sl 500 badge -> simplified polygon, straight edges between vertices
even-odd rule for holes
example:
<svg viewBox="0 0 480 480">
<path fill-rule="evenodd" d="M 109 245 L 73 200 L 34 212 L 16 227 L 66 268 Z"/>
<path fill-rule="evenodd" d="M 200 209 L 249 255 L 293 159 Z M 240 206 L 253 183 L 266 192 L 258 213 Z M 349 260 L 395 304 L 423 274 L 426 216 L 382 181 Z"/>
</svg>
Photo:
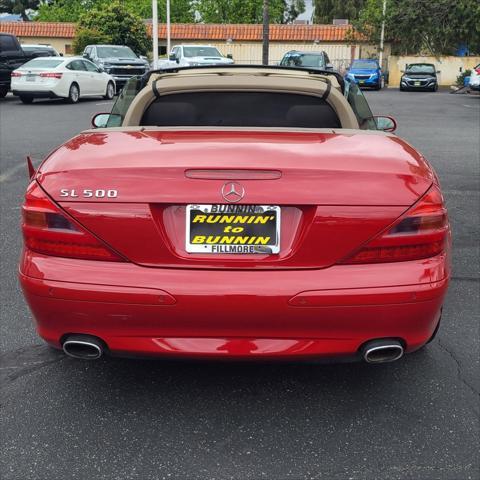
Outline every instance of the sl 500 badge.
<svg viewBox="0 0 480 480">
<path fill-rule="evenodd" d="M 116 198 L 118 194 L 117 190 L 113 189 L 86 189 L 79 191 L 75 189 L 60 189 L 60 197 L 79 198 Z"/>
</svg>

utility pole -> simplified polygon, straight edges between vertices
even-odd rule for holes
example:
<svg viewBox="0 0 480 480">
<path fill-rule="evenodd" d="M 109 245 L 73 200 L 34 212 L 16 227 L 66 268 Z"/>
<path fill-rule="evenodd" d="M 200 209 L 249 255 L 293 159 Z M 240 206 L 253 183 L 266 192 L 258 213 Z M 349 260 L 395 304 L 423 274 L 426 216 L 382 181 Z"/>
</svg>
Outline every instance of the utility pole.
<svg viewBox="0 0 480 480">
<path fill-rule="evenodd" d="M 386 1 L 388 0 L 383 0 L 382 19 L 381 31 L 380 42 L 379 63 L 380 67 L 381 68 L 383 69 L 383 64 L 382 66 L 383 60 L 384 40 L 385 26 L 386 6 Z"/>
<path fill-rule="evenodd" d="M 171 30 L 170 9 L 170 0 L 166 0 L 166 26 L 167 46 L 167 56 L 170 55 L 171 47 Z"/>
<path fill-rule="evenodd" d="M 262 65 L 268 65 L 269 61 L 269 0 L 263 0 L 263 34 L 262 57 Z"/>
<path fill-rule="evenodd" d="M 157 0 L 152 0 L 152 23 L 153 57 L 153 68 L 156 69 L 158 68 L 158 7 Z"/>
</svg>

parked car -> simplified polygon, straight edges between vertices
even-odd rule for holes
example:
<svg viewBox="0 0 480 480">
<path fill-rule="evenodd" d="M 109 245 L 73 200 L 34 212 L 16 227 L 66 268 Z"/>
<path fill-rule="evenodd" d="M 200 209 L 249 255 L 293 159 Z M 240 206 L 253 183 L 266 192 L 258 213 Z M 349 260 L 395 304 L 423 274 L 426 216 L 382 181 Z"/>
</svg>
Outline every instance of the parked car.
<svg viewBox="0 0 480 480">
<path fill-rule="evenodd" d="M 19 271 L 21 284 L 40 334 L 49 344 L 76 358 L 95 359 L 103 354 L 222 358 L 294 358 L 351 357 L 374 363 L 393 361 L 424 346 L 437 332 L 450 274 L 450 230 L 445 205 L 433 167 L 411 145 L 392 134 L 396 124 L 391 117 L 374 117 L 358 85 L 334 72 L 262 66 L 217 66 L 209 68 L 180 68 L 173 72 L 155 71 L 126 85 L 110 114 L 99 114 L 92 120 L 97 129 L 88 130 L 55 149 L 32 175 L 23 206 L 23 249 Z"/>
<path fill-rule="evenodd" d="M 172 67 L 198 66 L 205 65 L 226 65 L 235 63 L 231 55 L 223 56 L 216 47 L 208 45 L 178 45 L 173 47 L 167 61 L 162 62 L 161 68 Z"/>
<path fill-rule="evenodd" d="M 40 52 L 27 52 L 23 50 L 16 36 L 4 33 L 0 33 L 0 98 L 5 97 L 10 89 L 11 81 L 11 72 L 33 58 L 42 55 Z"/>
<path fill-rule="evenodd" d="M 38 44 L 20 44 L 25 53 L 31 54 L 38 53 L 37 57 L 38 56 L 64 56 L 59 54 L 57 50 L 50 45 Z"/>
<path fill-rule="evenodd" d="M 147 60 L 136 55 L 134 51 L 129 46 L 111 45 L 89 45 L 84 50 L 83 57 L 93 62 L 101 69 L 112 76 L 115 80 L 117 89 L 121 90 L 127 81 L 134 76 L 144 75 L 149 69 L 149 64 Z"/>
<path fill-rule="evenodd" d="M 312 51 L 305 51 L 305 52 L 294 50 L 286 53 L 278 65 L 282 66 L 316 68 L 323 70 L 333 70 L 333 66 L 331 63 L 327 53 L 323 51 L 316 52 Z"/>
<path fill-rule="evenodd" d="M 32 103 L 35 98 L 65 98 L 71 103 L 76 103 L 80 98 L 94 96 L 102 96 L 107 99 L 113 98 L 115 91 L 115 81 L 110 75 L 102 71 L 93 63 L 81 57 L 43 57 L 33 59 L 23 65 L 12 73 L 12 90 L 14 95 L 18 96 L 23 103 Z"/>
<path fill-rule="evenodd" d="M 440 72 L 436 70 L 435 65 L 428 63 L 414 63 L 406 66 L 406 68 L 401 78 L 400 85 L 400 91 L 413 90 L 428 90 L 434 92 L 438 90 L 438 84 L 437 73 Z"/>
<path fill-rule="evenodd" d="M 353 61 L 349 68 L 347 68 L 347 76 L 361 87 L 370 87 L 379 90 L 385 86 L 385 75 L 376 59 L 359 59 Z"/>
<path fill-rule="evenodd" d="M 480 91 L 480 64 L 479 64 L 473 68 L 470 75 L 469 87 L 471 90 Z"/>
</svg>

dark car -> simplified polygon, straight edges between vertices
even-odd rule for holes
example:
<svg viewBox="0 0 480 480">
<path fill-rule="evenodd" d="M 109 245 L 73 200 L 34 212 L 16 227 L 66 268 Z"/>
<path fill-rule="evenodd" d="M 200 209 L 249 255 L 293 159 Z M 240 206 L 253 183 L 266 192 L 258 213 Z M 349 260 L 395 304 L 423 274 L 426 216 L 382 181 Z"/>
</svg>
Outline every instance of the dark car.
<svg viewBox="0 0 480 480">
<path fill-rule="evenodd" d="M 290 51 L 285 54 L 280 63 L 281 66 L 315 68 L 323 70 L 333 70 L 333 66 L 330 61 L 328 54 L 324 51 L 315 52 L 315 51 L 295 51 Z"/>
<path fill-rule="evenodd" d="M 419 90 L 438 91 L 438 84 L 437 73 L 441 73 L 435 69 L 435 64 L 423 63 L 416 63 L 412 64 L 408 64 L 401 78 L 400 85 L 400 91 L 413 90 Z"/>
<path fill-rule="evenodd" d="M 150 69 L 148 61 L 137 56 L 132 49 L 127 46 L 113 45 L 88 45 L 84 51 L 83 56 L 91 61 L 114 78 L 118 91 L 122 88 L 128 80 L 134 76 L 143 75 Z"/>
<path fill-rule="evenodd" d="M 37 51 L 31 52 L 27 52 L 23 50 L 16 36 L 6 33 L 0 33 L 0 98 L 5 97 L 10 89 L 11 81 L 11 73 L 26 62 L 38 56 L 42 56 L 42 54 Z"/>
<path fill-rule="evenodd" d="M 35 44 L 22 44 L 21 46 L 24 52 L 28 54 L 36 54 L 39 56 L 63 56 L 63 54 L 59 54 L 51 45 Z"/>
</svg>

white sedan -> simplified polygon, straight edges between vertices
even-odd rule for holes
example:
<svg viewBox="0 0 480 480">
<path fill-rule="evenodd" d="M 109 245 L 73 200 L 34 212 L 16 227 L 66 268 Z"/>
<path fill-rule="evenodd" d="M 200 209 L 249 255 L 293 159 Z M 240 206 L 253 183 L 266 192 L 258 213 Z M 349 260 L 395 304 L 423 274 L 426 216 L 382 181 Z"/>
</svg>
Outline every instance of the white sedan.
<svg viewBox="0 0 480 480">
<path fill-rule="evenodd" d="M 99 69 L 95 64 L 81 57 L 71 57 L 67 58 L 57 57 L 37 57 L 24 64 L 11 74 L 11 89 L 14 95 L 19 96 L 22 103 L 32 103 L 35 98 L 65 98 L 71 103 L 76 103 L 82 97 L 101 96 L 107 99 L 112 99 L 115 93 L 116 86 L 113 77 Z"/>
</svg>

